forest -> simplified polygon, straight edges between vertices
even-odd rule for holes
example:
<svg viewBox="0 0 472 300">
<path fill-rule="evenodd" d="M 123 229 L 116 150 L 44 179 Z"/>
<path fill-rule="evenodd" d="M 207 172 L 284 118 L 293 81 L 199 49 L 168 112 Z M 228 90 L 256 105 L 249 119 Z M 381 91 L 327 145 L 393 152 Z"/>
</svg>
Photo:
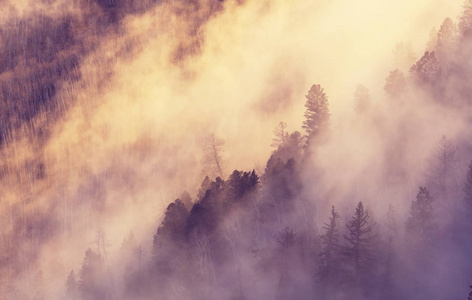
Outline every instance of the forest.
<svg viewBox="0 0 472 300">
<path fill-rule="evenodd" d="M 472 1 L 366 1 L 358 4 L 345 0 L 64 0 L 18 1 L 3 0 L 0 15 L 0 299 L 17 300 L 135 300 L 287 299 L 354 300 L 387 299 L 417 300 L 472 299 L 472 71 Z"/>
</svg>

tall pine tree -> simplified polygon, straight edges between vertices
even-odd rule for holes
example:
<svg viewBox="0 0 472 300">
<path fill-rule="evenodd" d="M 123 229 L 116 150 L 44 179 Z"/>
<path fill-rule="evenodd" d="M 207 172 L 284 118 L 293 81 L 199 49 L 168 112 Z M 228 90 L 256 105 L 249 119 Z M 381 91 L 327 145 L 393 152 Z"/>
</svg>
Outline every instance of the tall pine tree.
<svg viewBox="0 0 472 300">
<path fill-rule="evenodd" d="M 330 117 L 328 99 L 323 89 L 320 85 L 313 85 L 306 96 L 307 100 L 305 104 L 306 110 L 304 115 L 306 119 L 303 123 L 302 127 L 306 130 L 308 139 L 307 143 L 309 144 L 314 142 L 314 140 L 320 137 L 325 133 L 329 126 L 330 122 Z"/>
<path fill-rule="evenodd" d="M 377 236 L 374 232 L 375 223 L 371 224 L 368 211 L 364 209 L 363 203 L 360 201 L 356 208 L 355 214 L 352 217 L 347 224 L 348 234 L 344 236 L 346 244 L 343 248 L 343 253 L 346 258 L 347 262 L 351 264 L 354 272 L 354 276 L 359 276 L 369 271 L 372 265 L 374 257 L 374 248 Z"/>
<path fill-rule="evenodd" d="M 412 201 L 410 209 L 410 214 L 406 223 L 406 232 L 409 244 L 415 244 L 419 243 L 424 246 L 432 241 L 437 227 L 435 220 L 433 204 L 433 199 L 426 187 L 420 187 L 416 197 L 416 201 Z"/>
<path fill-rule="evenodd" d="M 329 223 L 325 223 L 323 227 L 325 233 L 320 237 L 321 241 L 322 247 L 319 257 L 319 275 L 323 288 L 323 293 L 326 297 L 326 294 L 330 288 L 334 284 L 335 279 L 340 267 L 340 253 L 339 234 L 337 226 L 337 221 L 339 217 L 338 213 L 335 211 L 335 207 L 332 205 L 331 214 L 329 219 Z"/>
</svg>

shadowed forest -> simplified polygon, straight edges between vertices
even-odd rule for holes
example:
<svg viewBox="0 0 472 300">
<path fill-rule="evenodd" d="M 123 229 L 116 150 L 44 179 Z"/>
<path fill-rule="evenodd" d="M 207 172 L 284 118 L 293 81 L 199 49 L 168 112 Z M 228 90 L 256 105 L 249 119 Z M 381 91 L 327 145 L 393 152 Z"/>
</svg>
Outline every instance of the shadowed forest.
<svg viewBox="0 0 472 300">
<path fill-rule="evenodd" d="M 472 28 L 472 1 L 366 1 L 360 4 L 345 0 L 322 1 L 314 0 L 63 0 L 19 1 L 0 0 L 0 253 L 0 299 L 30 300 L 63 299 L 71 300 L 300 299 L 360 300 L 379 299 L 472 299 Z"/>
</svg>

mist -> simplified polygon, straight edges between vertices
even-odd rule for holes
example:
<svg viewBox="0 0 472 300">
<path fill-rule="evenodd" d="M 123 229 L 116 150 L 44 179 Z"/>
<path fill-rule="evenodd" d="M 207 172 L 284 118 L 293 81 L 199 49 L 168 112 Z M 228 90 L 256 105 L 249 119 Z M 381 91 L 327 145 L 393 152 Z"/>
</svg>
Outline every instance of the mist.
<svg viewBox="0 0 472 300">
<path fill-rule="evenodd" d="M 472 269 L 469 215 L 472 211 L 471 122 L 470 96 L 472 9 L 471 1 L 327 1 L 179 0 L 3 1 L 0 22 L 0 299 L 456 299 L 468 295 Z"/>
</svg>

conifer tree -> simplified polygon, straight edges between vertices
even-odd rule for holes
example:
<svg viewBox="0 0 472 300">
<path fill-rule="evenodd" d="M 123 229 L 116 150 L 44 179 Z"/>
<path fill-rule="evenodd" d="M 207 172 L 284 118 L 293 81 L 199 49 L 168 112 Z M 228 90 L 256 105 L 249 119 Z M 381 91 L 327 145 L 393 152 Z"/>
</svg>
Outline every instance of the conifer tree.
<svg viewBox="0 0 472 300">
<path fill-rule="evenodd" d="M 320 85 L 313 85 L 306 96 L 307 100 L 305 104 L 306 110 L 304 115 L 306 119 L 303 123 L 303 127 L 307 133 L 308 143 L 312 142 L 317 138 L 324 134 L 328 128 L 330 123 L 330 117 L 328 99 L 323 89 Z"/>
<path fill-rule="evenodd" d="M 447 70 L 449 68 L 449 64 L 453 61 L 454 53 L 456 47 L 457 39 L 457 29 L 456 25 L 450 18 L 446 18 L 443 22 L 438 32 L 437 49 L 438 58 L 441 64 L 442 68 Z"/>
<path fill-rule="evenodd" d="M 457 153 L 455 144 L 449 139 L 443 136 L 434 148 L 434 151 L 429 162 L 429 167 L 427 177 L 428 180 L 427 185 L 429 190 L 438 202 L 439 208 L 450 213 L 451 215 L 455 215 L 456 206 L 458 197 L 457 192 L 461 189 L 458 185 L 457 172 Z"/>
<path fill-rule="evenodd" d="M 168 205 L 165 215 L 164 219 L 158 229 L 154 236 L 153 243 L 153 253 L 156 254 L 161 247 L 166 244 L 168 245 L 171 242 L 177 242 L 183 239 L 185 232 L 186 227 L 186 223 L 189 213 L 183 202 L 179 198 L 172 203 Z"/>
<path fill-rule="evenodd" d="M 342 250 L 345 257 L 346 257 L 347 261 L 351 263 L 354 269 L 354 276 L 360 275 L 360 273 L 369 270 L 373 261 L 374 255 L 374 248 L 377 237 L 374 233 L 374 229 L 375 223 L 371 224 L 368 211 L 364 209 L 363 203 L 359 202 L 354 215 L 346 225 L 348 230 L 348 234 L 344 236 L 346 243 Z"/>
<path fill-rule="evenodd" d="M 423 85 L 429 85 L 434 84 L 439 78 L 441 71 L 440 65 L 435 52 L 428 52 L 426 51 L 422 57 L 411 67 L 409 71 L 412 78 L 416 84 Z"/>
<path fill-rule="evenodd" d="M 390 72 L 388 77 L 386 78 L 386 82 L 384 88 L 385 92 L 391 97 L 394 98 L 398 98 L 400 97 L 406 92 L 407 86 L 406 80 L 404 74 L 399 70 L 397 69 Z"/>
<path fill-rule="evenodd" d="M 470 210 L 472 209 L 472 160 L 470 164 L 469 164 L 463 191 L 464 191 L 464 199 L 466 207 Z"/>
<path fill-rule="evenodd" d="M 208 189 L 209 190 L 211 186 L 211 181 L 209 177 L 207 176 L 206 176 L 203 181 L 199 190 L 197 194 L 197 202 L 201 200 L 205 195 Z"/>
<path fill-rule="evenodd" d="M 66 282 L 66 289 L 67 299 L 73 300 L 78 299 L 78 283 L 76 279 L 75 272 L 72 270 L 69 274 L 69 275 Z"/>
<path fill-rule="evenodd" d="M 104 280 L 105 276 L 105 268 L 103 259 L 101 255 L 95 252 L 89 248 L 86 252 L 85 256 L 80 273 L 79 290 L 81 294 L 83 300 L 98 300 L 107 299 L 107 291 Z"/>
<path fill-rule="evenodd" d="M 333 280 L 339 268 L 339 258 L 340 250 L 339 239 L 339 235 L 337 227 L 337 221 L 339 217 L 338 213 L 335 211 L 335 207 L 332 205 L 331 214 L 329 220 L 329 224 L 327 223 L 324 224 L 323 229 L 325 230 L 324 234 L 320 237 L 321 243 L 322 248 L 319 257 L 319 275 L 322 282 L 327 289 L 333 282 Z"/>
<path fill-rule="evenodd" d="M 437 226 L 435 222 L 433 203 L 433 199 L 426 187 L 420 187 L 416 197 L 416 201 L 412 201 L 410 209 L 410 214 L 406 223 L 406 233 L 410 243 L 419 243 L 423 245 L 432 241 L 434 234 L 437 229 Z"/>
<path fill-rule="evenodd" d="M 472 33 L 472 0 L 466 0 L 463 6 L 463 10 L 462 14 L 460 18 L 459 27 L 460 32 L 463 36 L 467 36 Z"/>
</svg>

